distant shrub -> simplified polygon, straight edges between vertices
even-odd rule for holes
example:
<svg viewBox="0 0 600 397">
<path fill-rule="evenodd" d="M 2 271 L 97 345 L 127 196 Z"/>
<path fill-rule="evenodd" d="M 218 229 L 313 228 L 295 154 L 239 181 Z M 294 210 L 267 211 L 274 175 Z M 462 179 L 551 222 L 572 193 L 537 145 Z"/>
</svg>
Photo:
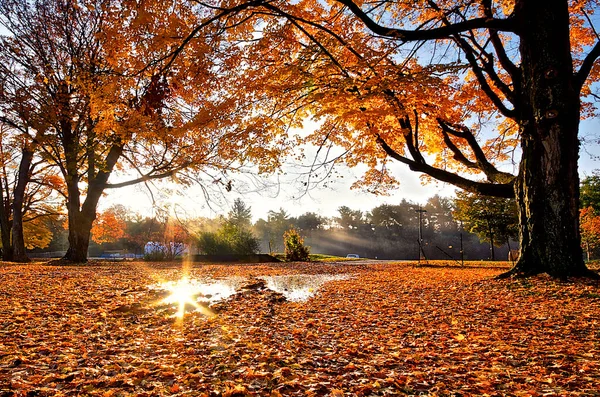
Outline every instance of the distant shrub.
<svg viewBox="0 0 600 397">
<path fill-rule="evenodd" d="M 231 253 L 231 246 L 228 240 L 222 238 L 218 233 L 210 232 L 201 232 L 197 238 L 196 243 L 200 251 L 208 255 L 215 255 L 227 253 Z"/>
<path fill-rule="evenodd" d="M 309 261 L 310 248 L 306 246 L 305 247 L 303 238 L 300 235 L 296 229 L 290 229 L 285 232 L 283 237 L 284 241 L 286 260 L 289 261 Z"/>
<path fill-rule="evenodd" d="M 204 232 L 199 234 L 196 240 L 196 244 L 200 251 L 208 255 L 233 254 L 238 254 L 247 255 L 259 253 L 260 241 L 249 231 L 231 224 L 226 224 L 217 232 Z"/>
<path fill-rule="evenodd" d="M 235 236 L 233 243 L 234 252 L 238 254 L 257 254 L 260 250 L 260 243 L 259 239 L 254 236 L 250 231 L 241 228 Z"/>
</svg>

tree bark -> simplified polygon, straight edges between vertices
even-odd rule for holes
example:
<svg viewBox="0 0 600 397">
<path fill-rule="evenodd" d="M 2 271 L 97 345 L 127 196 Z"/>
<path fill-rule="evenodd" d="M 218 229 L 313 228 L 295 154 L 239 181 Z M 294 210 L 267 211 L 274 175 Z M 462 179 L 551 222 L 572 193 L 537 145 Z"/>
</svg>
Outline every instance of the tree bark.
<svg viewBox="0 0 600 397">
<path fill-rule="evenodd" d="M 26 255 L 23 228 L 23 207 L 26 187 L 30 179 L 30 169 L 34 152 L 28 148 L 22 149 L 22 155 L 19 167 L 18 178 L 13 194 L 13 207 L 12 211 L 13 215 L 12 230 L 12 249 L 13 261 L 18 262 L 29 262 L 30 258 Z"/>
<path fill-rule="evenodd" d="M 92 214 L 85 214 L 77 208 L 78 209 L 73 209 L 69 208 L 69 212 L 68 216 L 69 220 L 69 231 L 68 235 L 69 247 L 63 259 L 71 262 L 80 263 L 85 263 L 87 260 L 88 251 L 92 225 L 96 216 L 95 212 Z"/>
<path fill-rule="evenodd" d="M 579 188 L 578 163 L 579 149 L 578 132 L 580 117 L 580 97 L 575 85 L 569 39 L 569 22 L 568 5 L 566 1 L 522 0 L 516 5 L 515 16 L 520 27 L 521 75 L 521 90 L 518 103 L 522 154 L 519 173 L 515 187 L 519 214 L 521 256 L 510 274 L 531 275 L 547 273 L 554 277 L 563 278 L 571 276 L 598 276 L 586 268 L 580 243 L 579 220 Z"/>
</svg>

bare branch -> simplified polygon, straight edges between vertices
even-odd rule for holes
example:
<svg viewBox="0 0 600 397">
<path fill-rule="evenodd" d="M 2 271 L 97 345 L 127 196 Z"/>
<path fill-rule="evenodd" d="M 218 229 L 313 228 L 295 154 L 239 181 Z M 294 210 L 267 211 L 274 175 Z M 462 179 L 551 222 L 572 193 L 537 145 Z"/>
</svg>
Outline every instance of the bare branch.
<svg viewBox="0 0 600 397">
<path fill-rule="evenodd" d="M 181 42 L 175 49 L 165 56 L 155 62 L 155 64 L 168 59 L 167 63 L 161 68 L 157 75 L 161 75 L 170 68 L 179 54 L 184 50 L 188 43 L 192 41 L 201 30 L 224 17 L 237 13 L 249 8 L 258 6 L 264 3 L 265 0 L 251 0 L 230 8 L 222 10 L 217 14 L 210 18 L 204 21 L 193 29 L 189 35 L 184 39 Z M 138 73 L 141 74 L 148 68 L 144 68 L 144 69 Z"/>
<path fill-rule="evenodd" d="M 123 182 L 111 184 L 105 184 L 105 188 L 109 189 L 125 187 L 144 182 L 145 183 L 152 180 L 161 179 L 173 176 L 178 172 L 188 167 L 189 167 L 189 163 L 163 173 L 155 174 L 145 174 L 138 178 L 131 180 Z"/>
<path fill-rule="evenodd" d="M 497 30 L 493 29 L 489 29 L 490 39 L 493 46 L 498 56 L 498 59 L 503 68 L 509 73 L 513 82 L 518 81 L 520 76 L 518 67 L 510 60 L 506 52 L 499 35 Z M 493 15 L 491 5 L 491 0 L 486 0 L 482 1 L 484 13 L 487 18 L 493 18 Z M 514 87 L 515 91 L 518 91 L 518 87 Z"/>
</svg>

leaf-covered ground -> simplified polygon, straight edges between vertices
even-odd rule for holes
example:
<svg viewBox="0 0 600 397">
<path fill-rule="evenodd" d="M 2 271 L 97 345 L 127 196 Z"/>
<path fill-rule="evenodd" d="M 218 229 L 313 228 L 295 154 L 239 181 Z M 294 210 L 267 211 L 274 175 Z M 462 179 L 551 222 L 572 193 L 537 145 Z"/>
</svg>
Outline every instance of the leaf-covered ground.
<svg viewBox="0 0 600 397">
<path fill-rule="evenodd" d="M 181 322 L 173 316 L 177 309 L 158 303 L 161 296 L 147 287 L 159 280 L 177 280 L 183 271 L 175 265 L 151 265 L 140 263 L 70 267 L 34 265 L 0 265 L 0 396 L 59 396 L 64 395 L 137 396 L 357 396 L 416 395 L 445 396 L 490 395 L 600 396 L 600 287 L 583 282 L 563 283 L 540 277 L 527 280 L 492 280 L 498 269 L 416 268 L 407 264 L 381 264 L 373 265 L 299 264 L 216 266 L 196 266 L 189 274 L 195 278 L 289 274 L 348 273 L 352 278 L 328 282 L 307 302 L 282 301 L 273 293 L 248 290 L 214 306 L 215 316 L 208 317 L 198 312 L 187 313 Z"/>
</svg>

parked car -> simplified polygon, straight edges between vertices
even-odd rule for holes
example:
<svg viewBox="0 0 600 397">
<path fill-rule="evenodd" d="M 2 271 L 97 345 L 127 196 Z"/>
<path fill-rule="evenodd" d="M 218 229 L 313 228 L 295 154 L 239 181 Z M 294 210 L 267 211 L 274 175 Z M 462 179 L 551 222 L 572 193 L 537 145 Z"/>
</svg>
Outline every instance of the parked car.
<svg viewBox="0 0 600 397">
<path fill-rule="evenodd" d="M 346 258 L 360 258 L 358 254 L 348 254 L 347 253 Z"/>
</svg>

